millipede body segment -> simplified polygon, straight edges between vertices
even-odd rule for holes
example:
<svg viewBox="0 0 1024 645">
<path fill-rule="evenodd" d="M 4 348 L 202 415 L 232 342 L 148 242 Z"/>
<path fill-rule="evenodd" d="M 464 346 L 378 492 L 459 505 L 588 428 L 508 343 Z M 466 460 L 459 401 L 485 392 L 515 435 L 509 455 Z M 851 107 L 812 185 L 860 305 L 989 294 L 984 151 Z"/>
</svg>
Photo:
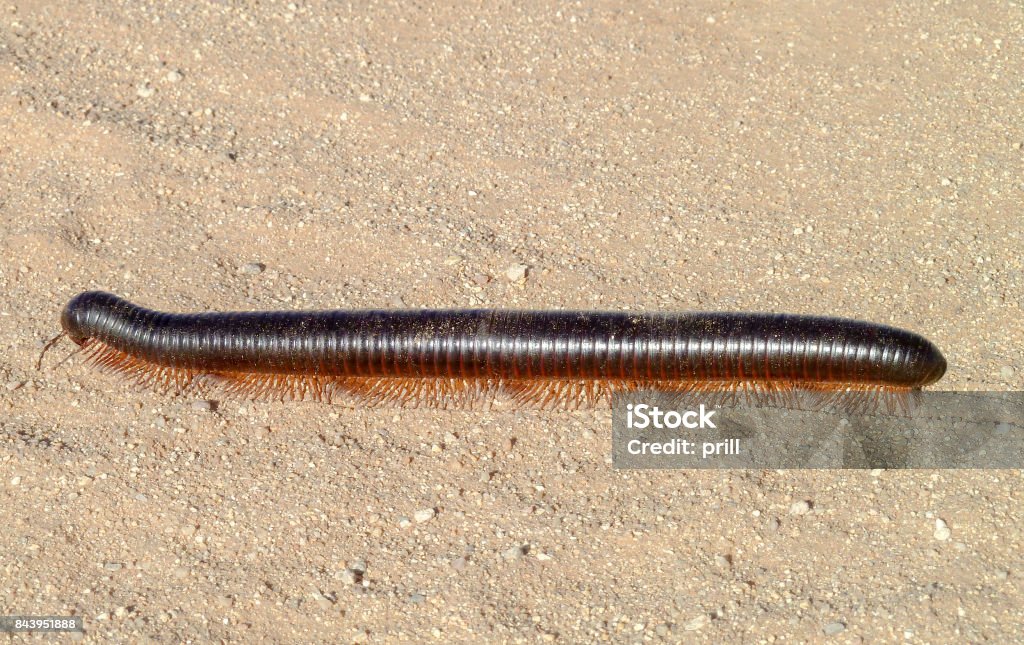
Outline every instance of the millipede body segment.
<svg viewBox="0 0 1024 645">
<path fill-rule="evenodd" d="M 777 314 L 721 313 L 642 314 L 622 312 L 475 310 L 399 310 L 243 312 L 182 314 L 152 311 L 105 292 L 79 293 L 63 310 L 62 325 L 69 338 L 86 349 L 91 362 L 162 390 L 184 391 L 211 386 L 251 398 L 309 398 L 329 400 L 343 394 L 369 404 L 460 406 L 504 393 L 514 401 L 554 408 L 593 404 L 617 391 L 654 389 L 715 395 L 741 392 L 768 399 L 796 391 L 818 392 L 822 400 L 836 400 L 857 392 L 899 399 L 941 378 L 947 363 L 935 345 L 920 335 L 892 327 L 847 319 Z"/>
</svg>

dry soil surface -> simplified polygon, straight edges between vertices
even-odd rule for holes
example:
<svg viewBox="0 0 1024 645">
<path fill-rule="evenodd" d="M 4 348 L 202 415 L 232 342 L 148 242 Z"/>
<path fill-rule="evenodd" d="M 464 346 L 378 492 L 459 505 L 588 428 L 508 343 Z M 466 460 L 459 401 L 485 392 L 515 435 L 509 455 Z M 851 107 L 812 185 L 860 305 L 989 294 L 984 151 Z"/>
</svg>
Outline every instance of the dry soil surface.
<svg viewBox="0 0 1024 645">
<path fill-rule="evenodd" d="M 945 350 L 948 389 L 1020 389 L 1024 340 L 1021 206 L 1024 201 L 1024 28 L 1021 2 L 729 2 L 642 3 L 144 2 L 5 2 L 0 9 L 0 506 L 0 610 L 6 614 L 77 614 L 86 617 L 85 641 L 488 642 L 1010 642 L 1024 631 L 1021 471 L 619 471 L 610 466 L 610 413 L 353 408 L 312 403 L 205 402 L 133 389 L 82 364 L 64 342 L 35 369 L 41 343 L 59 331 L 59 310 L 74 293 L 97 287 L 166 310 L 465 307 L 784 311 L 860 317 L 921 331 Z"/>
</svg>

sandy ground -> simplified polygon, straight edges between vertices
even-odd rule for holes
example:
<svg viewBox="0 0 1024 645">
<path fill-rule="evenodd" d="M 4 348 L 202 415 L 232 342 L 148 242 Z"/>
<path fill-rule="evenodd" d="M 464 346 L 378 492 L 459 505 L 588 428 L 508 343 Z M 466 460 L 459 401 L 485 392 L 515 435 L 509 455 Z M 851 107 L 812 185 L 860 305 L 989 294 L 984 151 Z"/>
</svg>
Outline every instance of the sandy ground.
<svg viewBox="0 0 1024 645">
<path fill-rule="evenodd" d="M 922 331 L 944 349 L 951 366 L 943 385 L 951 389 L 1019 389 L 1024 380 L 1022 209 L 1024 202 L 1024 19 L 1018 2 L 970 3 L 776 3 L 511 3 L 141 2 L 4 2 L 0 16 L 0 411 L 0 608 L 3 612 L 86 616 L 86 641 L 467 642 L 1010 642 L 1024 633 L 1024 538 L 1020 471 L 808 471 L 626 472 L 611 469 L 609 412 L 367 410 L 307 403 L 204 403 L 137 391 L 74 360 L 55 366 L 71 349 L 63 344 L 35 371 L 40 344 L 59 330 L 59 310 L 74 293 L 98 287 L 167 310 L 471 306 L 655 310 L 728 309 L 856 316 Z M 948 523 L 950 539 L 935 539 L 935 519 Z"/>
</svg>

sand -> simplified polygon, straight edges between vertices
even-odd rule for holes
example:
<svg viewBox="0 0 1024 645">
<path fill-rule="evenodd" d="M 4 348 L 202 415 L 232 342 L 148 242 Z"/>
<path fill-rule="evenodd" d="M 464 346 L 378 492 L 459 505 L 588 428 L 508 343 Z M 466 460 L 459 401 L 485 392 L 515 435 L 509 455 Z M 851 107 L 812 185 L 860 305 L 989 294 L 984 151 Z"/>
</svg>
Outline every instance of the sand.
<svg viewBox="0 0 1024 645">
<path fill-rule="evenodd" d="M 1021 389 L 1024 339 L 1021 206 L 1024 201 L 1024 20 L 1016 3 L 745 3 L 362 3 L 7 2 L 0 9 L 0 450 L 0 613 L 83 615 L 87 642 L 774 642 L 1011 642 L 1024 630 L 1021 471 L 622 471 L 611 468 L 609 411 L 366 409 L 308 403 L 214 402 L 138 391 L 71 358 L 64 342 L 35 370 L 40 344 L 58 332 L 60 307 L 78 291 L 100 288 L 166 311 L 468 306 L 653 310 L 718 309 L 855 316 L 920 331 L 942 348 L 951 365 L 942 387 L 975 390 Z"/>
</svg>

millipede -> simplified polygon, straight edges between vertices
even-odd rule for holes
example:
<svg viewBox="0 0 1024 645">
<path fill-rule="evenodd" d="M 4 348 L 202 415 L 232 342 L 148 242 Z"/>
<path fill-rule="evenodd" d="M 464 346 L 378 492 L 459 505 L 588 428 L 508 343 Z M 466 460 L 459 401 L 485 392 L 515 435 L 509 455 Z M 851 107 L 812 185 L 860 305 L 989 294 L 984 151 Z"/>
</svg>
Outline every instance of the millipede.
<svg viewBox="0 0 1024 645">
<path fill-rule="evenodd" d="M 936 382 L 946 371 L 946 361 L 938 348 L 921 335 L 903 329 L 851 319 L 790 314 L 705 312 L 659 313 L 500 310 L 361 310 L 170 313 L 146 309 L 107 292 L 91 291 L 76 295 L 61 312 L 62 333 L 76 343 L 92 364 L 160 391 L 181 393 L 218 388 L 223 394 L 253 399 L 310 399 L 329 402 L 344 396 L 364 405 L 466 407 L 501 396 L 517 404 L 546 408 L 574 408 L 609 401 L 616 392 L 656 390 L 721 399 L 739 394 L 761 401 L 783 401 L 797 393 L 810 393 L 820 405 L 841 405 L 865 393 L 891 410 L 904 406 L 923 387 Z"/>
</svg>

